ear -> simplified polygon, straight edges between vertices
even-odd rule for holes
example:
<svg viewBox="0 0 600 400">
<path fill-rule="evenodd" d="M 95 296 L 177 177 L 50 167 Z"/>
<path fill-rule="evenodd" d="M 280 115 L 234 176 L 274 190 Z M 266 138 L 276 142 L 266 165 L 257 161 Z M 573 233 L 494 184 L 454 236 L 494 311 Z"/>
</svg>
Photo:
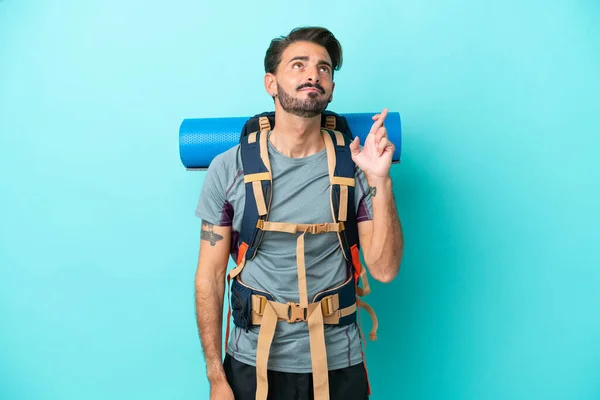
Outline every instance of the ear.
<svg viewBox="0 0 600 400">
<path fill-rule="evenodd" d="M 274 97 L 274 95 L 277 95 L 277 84 L 276 77 L 271 73 L 267 73 L 266 75 L 265 73 L 264 81 L 265 89 L 270 97 Z"/>
</svg>

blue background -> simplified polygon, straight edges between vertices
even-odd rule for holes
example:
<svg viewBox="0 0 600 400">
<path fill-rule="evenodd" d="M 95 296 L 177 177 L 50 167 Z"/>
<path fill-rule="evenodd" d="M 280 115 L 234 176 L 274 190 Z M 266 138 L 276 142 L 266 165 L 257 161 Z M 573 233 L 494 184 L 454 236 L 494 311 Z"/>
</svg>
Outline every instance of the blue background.
<svg viewBox="0 0 600 400">
<path fill-rule="evenodd" d="M 370 300 L 380 319 L 379 341 L 367 343 L 367 358 L 375 399 L 600 399 L 600 251 L 597 246 L 600 199 L 599 179 L 600 5 L 594 0 L 520 1 L 363 1 L 247 2 L 49 1 L 3 0 L 0 5 L 0 399 L 207 399 L 208 389 L 194 315 L 193 284 L 201 223 L 193 215 L 204 172 L 186 172 L 179 160 L 177 131 L 183 118 L 241 116 L 272 109 L 272 102 L 263 89 L 263 59 L 269 40 L 299 25 L 326 25 L 343 42 L 345 64 L 336 76 L 336 95 L 330 109 L 340 112 L 374 112 L 386 107 L 402 113 L 404 138 L 402 164 L 392 167 L 395 191 L 406 237 L 406 252 L 399 277 L 389 285 L 375 284 Z"/>
</svg>

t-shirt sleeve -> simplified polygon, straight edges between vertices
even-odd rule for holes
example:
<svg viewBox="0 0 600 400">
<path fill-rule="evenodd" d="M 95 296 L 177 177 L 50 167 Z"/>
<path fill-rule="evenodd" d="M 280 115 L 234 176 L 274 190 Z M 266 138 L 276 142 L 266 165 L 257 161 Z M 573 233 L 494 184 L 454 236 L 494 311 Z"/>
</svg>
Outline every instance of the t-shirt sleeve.
<svg viewBox="0 0 600 400">
<path fill-rule="evenodd" d="M 355 172 L 355 178 L 356 182 L 355 189 L 355 199 L 357 222 L 369 221 L 373 219 L 371 195 L 370 194 L 369 186 L 364 172 L 356 165 Z"/>
<path fill-rule="evenodd" d="M 226 191 L 226 185 L 227 169 L 224 163 L 224 159 L 223 154 L 214 158 L 207 171 L 198 201 L 195 213 L 197 217 L 212 224 L 219 226 L 232 226 L 231 206 L 227 200 Z"/>
</svg>

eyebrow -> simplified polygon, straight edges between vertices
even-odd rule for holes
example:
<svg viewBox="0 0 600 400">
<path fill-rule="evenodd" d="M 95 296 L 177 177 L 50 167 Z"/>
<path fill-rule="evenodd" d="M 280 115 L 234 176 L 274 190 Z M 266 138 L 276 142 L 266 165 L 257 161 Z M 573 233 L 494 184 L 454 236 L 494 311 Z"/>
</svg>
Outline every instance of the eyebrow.
<svg viewBox="0 0 600 400">
<path fill-rule="evenodd" d="M 293 57 L 288 63 L 288 64 L 294 61 L 298 60 L 305 61 L 309 61 L 309 57 L 307 56 L 295 56 L 297 57 Z M 327 65 L 331 70 L 332 68 L 332 64 L 325 60 L 319 60 L 318 64 L 323 64 Z"/>
</svg>

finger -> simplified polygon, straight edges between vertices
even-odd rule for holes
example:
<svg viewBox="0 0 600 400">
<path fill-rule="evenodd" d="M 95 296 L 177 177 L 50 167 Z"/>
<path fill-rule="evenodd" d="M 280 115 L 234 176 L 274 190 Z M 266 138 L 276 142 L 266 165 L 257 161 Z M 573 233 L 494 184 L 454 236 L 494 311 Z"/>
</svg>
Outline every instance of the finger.
<svg viewBox="0 0 600 400">
<path fill-rule="evenodd" d="M 383 122 L 386 118 L 388 114 L 388 108 L 385 108 L 382 112 L 379 119 L 381 119 L 383 124 Z"/>
<path fill-rule="evenodd" d="M 372 133 L 377 132 L 378 129 L 383 126 L 383 124 L 388 112 L 388 108 L 385 108 L 381 114 L 377 116 L 377 118 L 374 123 L 372 127 L 370 132 Z"/>
<path fill-rule="evenodd" d="M 360 152 L 360 139 L 357 135 L 352 142 L 351 142 L 349 147 L 350 147 L 351 154 L 353 157 L 358 155 Z"/>
<path fill-rule="evenodd" d="M 375 136 L 376 137 L 376 141 L 378 144 L 380 140 L 381 142 L 381 139 L 387 137 L 387 130 L 385 127 L 381 127 L 377 132 Z"/>
<path fill-rule="evenodd" d="M 385 150 L 388 144 L 389 143 L 387 138 L 383 137 L 385 138 L 382 138 L 378 145 L 377 144 L 378 155 L 381 156 Z"/>
</svg>

